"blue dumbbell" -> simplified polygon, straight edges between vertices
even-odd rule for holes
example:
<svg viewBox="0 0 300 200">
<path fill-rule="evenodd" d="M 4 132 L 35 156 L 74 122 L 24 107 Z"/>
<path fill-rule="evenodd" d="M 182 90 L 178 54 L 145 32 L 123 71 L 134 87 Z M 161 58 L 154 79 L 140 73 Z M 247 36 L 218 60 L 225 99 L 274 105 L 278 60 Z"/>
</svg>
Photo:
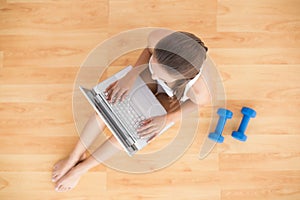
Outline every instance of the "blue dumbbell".
<svg viewBox="0 0 300 200">
<path fill-rule="evenodd" d="M 249 122 L 250 118 L 255 118 L 256 116 L 256 111 L 252 109 L 247 107 L 243 107 L 241 111 L 244 116 L 243 117 L 240 125 L 238 131 L 233 131 L 232 133 L 232 137 L 236 139 L 241 141 L 245 141 L 247 140 L 247 136 L 245 135 L 245 131 Z"/>
<path fill-rule="evenodd" d="M 220 116 L 218 121 L 217 126 L 214 132 L 210 133 L 208 137 L 209 138 L 214 141 L 219 142 L 217 143 L 222 143 L 224 141 L 224 137 L 222 135 L 223 130 L 227 119 L 231 119 L 233 114 L 230 110 L 222 109 L 224 108 L 219 108 L 217 114 Z"/>
</svg>

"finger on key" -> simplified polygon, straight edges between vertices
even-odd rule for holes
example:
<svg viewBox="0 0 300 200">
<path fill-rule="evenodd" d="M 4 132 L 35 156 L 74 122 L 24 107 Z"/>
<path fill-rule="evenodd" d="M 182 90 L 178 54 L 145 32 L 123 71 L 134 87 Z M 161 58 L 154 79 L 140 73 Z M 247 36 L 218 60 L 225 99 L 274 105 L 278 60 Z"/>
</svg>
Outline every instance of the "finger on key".
<svg viewBox="0 0 300 200">
<path fill-rule="evenodd" d="M 111 99 L 110 103 L 115 103 L 118 98 L 120 89 L 119 88 L 115 88 L 112 93 L 111 95 Z"/>
<path fill-rule="evenodd" d="M 108 92 L 110 90 L 116 85 L 117 81 L 116 81 L 112 83 L 105 89 L 105 92 Z"/>
<path fill-rule="evenodd" d="M 116 82 L 112 84 L 105 90 L 105 93 L 107 93 L 106 98 L 108 100 L 112 99 L 111 98 L 111 96 L 115 88 L 116 84 Z"/>
<path fill-rule="evenodd" d="M 125 91 L 120 95 L 119 100 L 119 102 L 122 102 L 127 96 L 127 91 Z"/>
</svg>

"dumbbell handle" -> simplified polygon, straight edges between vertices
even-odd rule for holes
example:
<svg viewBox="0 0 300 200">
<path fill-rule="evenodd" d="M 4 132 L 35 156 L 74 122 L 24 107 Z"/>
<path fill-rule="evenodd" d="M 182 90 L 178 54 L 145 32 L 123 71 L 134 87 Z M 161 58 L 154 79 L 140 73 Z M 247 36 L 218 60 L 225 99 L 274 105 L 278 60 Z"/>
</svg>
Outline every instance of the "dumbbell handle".
<svg viewBox="0 0 300 200">
<path fill-rule="evenodd" d="M 221 134 L 224 128 L 226 121 L 227 120 L 225 116 L 220 116 L 218 121 L 217 126 L 215 130 L 216 135 L 217 134 Z"/>
<path fill-rule="evenodd" d="M 240 132 L 244 133 L 246 129 L 250 119 L 250 117 L 246 115 L 244 115 L 242 119 L 241 123 L 239 127 L 238 132 Z"/>
</svg>

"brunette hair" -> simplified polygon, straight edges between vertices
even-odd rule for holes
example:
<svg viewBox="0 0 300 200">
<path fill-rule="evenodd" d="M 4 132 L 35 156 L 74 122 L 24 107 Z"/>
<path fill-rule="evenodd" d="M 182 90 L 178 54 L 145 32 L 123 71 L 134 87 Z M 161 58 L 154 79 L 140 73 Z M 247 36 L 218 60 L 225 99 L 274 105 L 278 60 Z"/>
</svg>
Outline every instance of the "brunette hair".
<svg viewBox="0 0 300 200">
<path fill-rule="evenodd" d="M 176 80 L 174 85 L 172 89 L 174 92 L 174 96 L 176 96 L 179 101 L 184 94 L 185 87 L 189 80 L 193 79 L 200 71 L 203 63 L 206 58 L 206 53 L 208 49 L 201 40 L 201 39 L 189 32 L 177 31 L 163 38 L 155 45 L 153 53 L 157 61 L 169 74 L 174 75 L 179 73 L 183 78 Z"/>
</svg>

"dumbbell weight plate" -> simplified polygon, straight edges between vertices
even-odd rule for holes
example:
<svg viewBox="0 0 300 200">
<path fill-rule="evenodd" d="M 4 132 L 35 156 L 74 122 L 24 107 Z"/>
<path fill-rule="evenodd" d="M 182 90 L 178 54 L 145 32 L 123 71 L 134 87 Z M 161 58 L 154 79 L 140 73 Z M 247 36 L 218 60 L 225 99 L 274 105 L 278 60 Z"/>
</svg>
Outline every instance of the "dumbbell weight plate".
<svg viewBox="0 0 300 200">
<path fill-rule="evenodd" d="M 217 113 L 219 116 L 223 116 L 227 118 L 227 119 L 231 119 L 233 115 L 233 113 L 229 110 L 223 108 L 219 108 Z"/>
<path fill-rule="evenodd" d="M 248 116 L 252 118 L 255 118 L 256 116 L 256 111 L 248 107 L 243 107 L 241 111 L 241 113 Z"/>
</svg>

